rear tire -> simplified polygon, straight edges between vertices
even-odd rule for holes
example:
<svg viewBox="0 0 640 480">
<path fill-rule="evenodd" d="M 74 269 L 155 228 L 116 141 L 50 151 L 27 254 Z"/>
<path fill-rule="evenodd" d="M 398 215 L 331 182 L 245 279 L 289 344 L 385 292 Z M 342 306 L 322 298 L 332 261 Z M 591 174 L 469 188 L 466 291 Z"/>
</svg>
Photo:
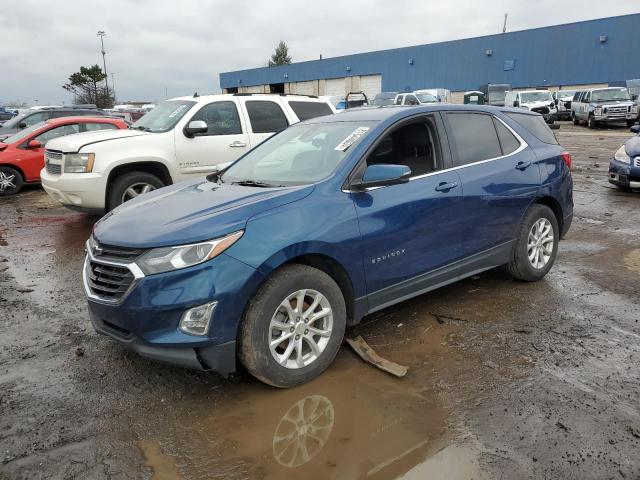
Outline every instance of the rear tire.
<svg viewBox="0 0 640 480">
<path fill-rule="evenodd" d="M 8 166 L 0 166 L 0 196 L 10 196 L 18 193 L 21 189 L 24 182 L 21 173 L 17 170 Z"/>
<path fill-rule="evenodd" d="M 276 387 L 287 388 L 307 382 L 321 374 L 334 359 L 342 343 L 346 326 L 346 306 L 341 290 L 330 276 L 319 270 L 305 265 L 291 264 L 283 267 L 273 274 L 261 287 L 256 295 L 250 301 L 240 327 L 238 354 L 241 362 L 252 375 L 263 382 Z M 298 298 L 302 298 L 299 309 Z"/>
<path fill-rule="evenodd" d="M 560 234 L 557 220 L 552 210 L 545 205 L 533 204 L 526 213 L 521 225 L 516 243 L 513 248 L 511 261 L 506 266 L 507 272 L 515 279 L 529 282 L 538 281 L 546 275 L 555 262 Z"/>
<path fill-rule="evenodd" d="M 129 172 L 118 177 L 110 184 L 107 196 L 107 211 L 111 210 L 134 197 L 156 189 L 166 186 L 158 177 L 149 172 L 137 172 Z"/>
</svg>

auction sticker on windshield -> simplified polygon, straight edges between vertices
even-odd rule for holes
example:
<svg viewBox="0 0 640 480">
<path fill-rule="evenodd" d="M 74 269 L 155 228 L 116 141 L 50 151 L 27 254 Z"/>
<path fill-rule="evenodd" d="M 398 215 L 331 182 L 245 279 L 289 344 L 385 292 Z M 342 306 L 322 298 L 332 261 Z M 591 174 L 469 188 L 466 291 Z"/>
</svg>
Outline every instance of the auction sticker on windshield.
<svg viewBox="0 0 640 480">
<path fill-rule="evenodd" d="M 360 137 L 366 133 L 371 127 L 358 127 L 358 128 L 337 145 L 334 150 L 339 151 L 344 151 L 357 141 Z"/>
</svg>

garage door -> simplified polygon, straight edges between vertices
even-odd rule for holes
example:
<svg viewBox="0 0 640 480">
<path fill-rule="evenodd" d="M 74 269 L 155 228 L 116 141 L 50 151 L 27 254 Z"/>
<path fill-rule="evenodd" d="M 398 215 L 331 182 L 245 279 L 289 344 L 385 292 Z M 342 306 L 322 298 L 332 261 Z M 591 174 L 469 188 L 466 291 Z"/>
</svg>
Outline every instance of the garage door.
<svg viewBox="0 0 640 480">
<path fill-rule="evenodd" d="M 296 82 L 291 85 L 292 89 L 291 88 L 291 93 L 302 95 L 314 95 L 314 87 L 315 81 L 308 81 L 304 82 Z"/>
<path fill-rule="evenodd" d="M 345 91 L 345 78 L 336 78 L 334 79 L 327 79 L 325 86 L 325 96 L 344 96 L 346 92 Z"/>
<path fill-rule="evenodd" d="M 360 90 L 366 94 L 369 99 L 373 99 L 377 94 L 381 93 L 381 75 L 369 75 L 365 76 L 360 76 Z"/>
</svg>

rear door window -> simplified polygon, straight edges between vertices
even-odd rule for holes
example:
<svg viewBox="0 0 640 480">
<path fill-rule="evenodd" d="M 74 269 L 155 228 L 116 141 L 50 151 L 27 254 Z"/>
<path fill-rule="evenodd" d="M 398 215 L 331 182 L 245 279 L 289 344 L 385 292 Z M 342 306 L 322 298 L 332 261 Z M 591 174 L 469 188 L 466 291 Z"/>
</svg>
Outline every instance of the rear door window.
<svg viewBox="0 0 640 480">
<path fill-rule="evenodd" d="M 494 117 L 494 122 L 498 136 L 502 149 L 502 154 L 507 155 L 515 151 L 520 147 L 520 143 L 510 130 L 500 121 Z"/>
<path fill-rule="evenodd" d="M 542 116 L 522 113 L 503 112 L 509 117 L 518 123 L 542 142 L 549 144 L 557 145 L 558 143 L 556 138 Z"/>
<path fill-rule="evenodd" d="M 465 165 L 484 160 L 500 157 L 502 154 L 501 148 L 491 115 L 476 113 L 466 113 L 450 112 L 445 115 L 447 122 L 447 132 L 451 143 L 452 149 L 457 153 L 457 165 Z"/>
<path fill-rule="evenodd" d="M 289 105 L 301 122 L 311 118 L 333 114 L 333 112 L 327 103 L 321 102 L 295 101 L 288 101 Z"/>
<path fill-rule="evenodd" d="M 284 129 L 289 125 L 285 115 L 281 107 L 277 103 L 270 101 L 247 101 L 245 104 L 253 133 L 272 133 L 280 131 Z"/>
<path fill-rule="evenodd" d="M 91 131 L 108 130 L 112 130 L 117 129 L 117 126 L 113 124 L 109 123 L 84 123 L 83 126 L 83 131 Z"/>
</svg>

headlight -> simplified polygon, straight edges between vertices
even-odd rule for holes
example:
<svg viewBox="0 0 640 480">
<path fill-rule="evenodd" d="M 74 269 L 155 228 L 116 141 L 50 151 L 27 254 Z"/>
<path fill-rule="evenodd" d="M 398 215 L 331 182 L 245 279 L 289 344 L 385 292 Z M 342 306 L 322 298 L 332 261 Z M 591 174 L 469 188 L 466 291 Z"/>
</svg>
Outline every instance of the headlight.
<svg viewBox="0 0 640 480">
<path fill-rule="evenodd" d="M 638 112 L 638 106 L 635 106 L 635 105 L 631 107 L 631 113 L 637 114 Z"/>
<path fill-rule="evenodd" d="M 145 274 L 155 274 L 190 267 L 202 263 L 215 257 L 234 244 L 243 235 L 243 231 L 238 231 L 224 237 L 195 244 L 170 247 L 162 247 L 151 250 L 141 256 L 136 262 Z"/>
<path fill-rule="evenodd" d="M 622 145 L 616 152 L 614 156 L 615 160 L 625 163 L 630 164 L 630 159 L 629 155 L 627 155 L 625 147 L 625 145 Z"/>
<path fill-rule="evenodd" d="M 76 153 L 72 154 L 64 154 L 64 173 L 88 173 L 92 171 L 94 163 L 95 155 L 94 153 Z"/>
<path fill-rule="evenodd" d="M 594 113 L 597 117 L 598 116 L 602 115 L 602 108 L 598 107 L 599 108 L 595 108 Z"/>
</svg>

